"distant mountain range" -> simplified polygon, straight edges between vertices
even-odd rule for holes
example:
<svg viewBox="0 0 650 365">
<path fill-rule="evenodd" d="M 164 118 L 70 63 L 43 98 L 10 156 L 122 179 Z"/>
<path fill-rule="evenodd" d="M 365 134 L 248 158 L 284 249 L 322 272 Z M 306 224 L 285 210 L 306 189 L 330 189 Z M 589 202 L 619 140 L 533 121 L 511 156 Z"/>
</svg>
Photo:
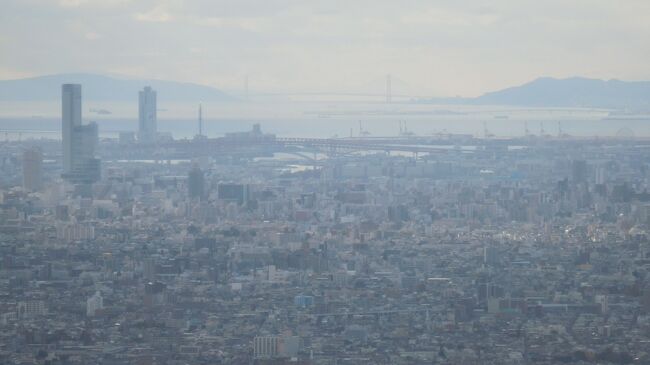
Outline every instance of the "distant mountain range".
<svg viewBox="0 0 650 365">
<path fill-rule="evenodd" d="M 112 77 L 95 74 L 55 74 L 30 78 L 11 80 L 0 80 L 0 101 L 46 101 L 61 100 L 61 85 L 65 83 L 77 83 L 82 85 L 83 100 L 100 101 L 132 101 L 137 100 L 139 91 L 145 86 L 150 86 L 157 91 L 158 101 L 227 102 L 237 99 L 217 89 L 202 85 L 169 81 L 128 79 Z"/>
<path fill-rule="evenodd" d="M 603 80 L 578 77 L 559 79 L 546 77 L 537 79 L 523 85 L 487 93 L 475 98 L 439 98 L 420 100 L 420 102 L 483 105 L 499 105 L 545 107 L 576 107 L 645 110 L 650 109 L 650 81 L 636 81 L 632 82 L 616 80 Z"/>
<path fill-rule="evenodd" d="M 475 98 L 434 98 L 416 100 L 420 103 L 527 106 L 534 107 L 572 107 L 605 108 L 640 110 L 650 110 L 650 81 L 640 81 L 601 80 L 577 77 L 560 79 L 544 77 L 522 85 L 488 93 Z M 158 93 L 158 97 L 160 101 L 223 102 L 237 101 L 237 98 L 212 87 L 196 84 L 157 80 L 143 80 L 129 79 L 93 74 L 58 74 L 14 80 L 0 80 L 0 101 L 51 101 L 60 99 L 61 83 L 80 83 L 83 87 L 83 96 L 85 100 L 100 101 L 130 101 L 137 100 L 137 92 L 145 86 L 152 86 Z"/>
</svg>

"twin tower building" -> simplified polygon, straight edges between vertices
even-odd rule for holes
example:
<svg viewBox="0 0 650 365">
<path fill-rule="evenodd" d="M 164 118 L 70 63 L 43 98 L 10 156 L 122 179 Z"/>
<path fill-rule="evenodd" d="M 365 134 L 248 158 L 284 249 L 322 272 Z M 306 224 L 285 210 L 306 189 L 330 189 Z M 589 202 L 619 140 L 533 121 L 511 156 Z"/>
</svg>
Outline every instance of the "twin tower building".
<svg viewBox="0 0 650 365">
<path fill-rule="evenodd" d="M 80 84 L 63 84 L 62 89 L 62 140 L 63 172 L 62 177 L 73 184 L 86 187 L 100 179 L 100 160 L 95 156 L 98 143 L 98 128 L 96 123 L 82 124 L 82 92 Z M 139 94 L 139 120 L 138 141 L 145 143 L 154 143 L 157 137 L 156 92 L 150 87 L 145 87 Z"/>
</svg>

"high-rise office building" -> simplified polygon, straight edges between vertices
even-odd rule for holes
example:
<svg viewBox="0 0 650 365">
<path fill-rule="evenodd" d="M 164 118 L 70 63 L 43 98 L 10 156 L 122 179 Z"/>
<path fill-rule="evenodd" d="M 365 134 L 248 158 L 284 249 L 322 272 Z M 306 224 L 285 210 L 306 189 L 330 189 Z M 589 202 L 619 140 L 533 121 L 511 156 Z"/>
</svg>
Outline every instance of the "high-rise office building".
<svg viewBox="0 0 650 365">
<path fill-rule="evenodd" d="M 81 91 L 81 85 L 77 84 L 64 84 L 62 87 L 62 124 L 63 170 L 64 174 L 71 173 L 73 166 L 73 134 L 75 127 L 82 126 Z"/>
<path fill-rule="evenodd" d="M 204 195 L 204 175 L 202 170 L 198 166 L 194 166 L 190 171 L 188 175 L 188 194 L 191 199 L 201 199 Z"/>
<path fill-rule="evenodd" d="M 138 137 L 140 142 L 146 142 L 148 143 L 155 142 L 157 133 L 157 117 L 156 92 L 151 87 L 147 86 L 143 90 L 139 92 L 139 124 Z"/>
<path fill-rule="evenodd" d="M 226 201 L 235 202 L 241 205 L 249 201 L 250 192 L 249 185 L 245 184 L 225 183 L 220 183 L 217 188 L 218 195 L 218 199 Z"/>
<path fill-rule="evenodd" d="M 571 178 L 574 183 L 585 182 L 588 177 L 588 166 L 586 160 L 573 160 L 571 166 Z"/>
<path fill-rule="evenodd" d="M 100 160 L 95 157 L 95 152 L 98 142 L 98 128 L 96 123 L 91 123 L 87 125 L 82 125 L 81 100 L 81 85 L 75 84 L 64 84 L 62 87 L 62 125 L 63 177 L 74 184 L 90 184 L 98 180 L 100 176 Z"/>
<path fill-rule="evenodd" d="M 33 191 L 39 191 L 42 187 L 42 171 L 43 155 L 40 149 L 36 147 L 34 147 L 27 150 L 23 153 L 23 186 L 26 190 Z"/>
</svg>

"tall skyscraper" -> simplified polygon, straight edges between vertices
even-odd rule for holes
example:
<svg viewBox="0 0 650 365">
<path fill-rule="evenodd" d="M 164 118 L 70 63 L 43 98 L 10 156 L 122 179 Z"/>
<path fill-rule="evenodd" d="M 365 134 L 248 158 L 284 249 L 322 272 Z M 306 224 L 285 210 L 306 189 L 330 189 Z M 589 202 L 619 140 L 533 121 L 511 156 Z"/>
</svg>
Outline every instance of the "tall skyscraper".
<svg viewBox="0 0 650 365">
<path fill-rule="evenodd" d="M 588 166 L 586 160 L 573 160 L 571 166 L 572 181 L 575 183 L 583 182 L 587 180 L 588 176 Z"/>
<path fill-rule="evenodd" d="M 77 84 L 64 84 L 62 87 L 62 124 L 63 170 L 64 174 L 71 173 L 73 166 L 73 134 L 75 127 L 82 126 L 81 92 L 81 85 Z"/>
<path fill-rule="evenodd" d="M 90 184 L 98 180 L 100 176 L 100 160 L 95 157 L 95 152 L 98 142 L 98 128 L 96 123 L 91 123 L 87 125 L 82 125 L 81 104 L 81 85 L 75 84 L 64 84 L 62 87 L 62 136 L 63 164 L 63 177 L 67 180 L 74 184 Z"/>
<path fill-rule="evenodd" d="M 202 170 L 198 166 L 194 166 L 190 171 L 188 175 L 188 193 L 190 198 L 199 200 L 203 198 L 204 192 L 204 175 Z"/>
<path fill-rule="evenodd" d="M 42 171 L 43 155 L 40 149 L 36 147 L 34 147 L 27 150 L 23 153 L 23 186 L 26 190 L 33 191 L 39 191 L 42 187 Z"/>
<path fill-rule="evenodd" d="M 218 199 L 221 200 L 235 202 L 241 205 L 249 201 L 250 193 L 250 188 L 248 184 L 221 183 L 217 186 Z"/>
<path fill-rule="evenodd" d="M 143 90 L 139 92 L 139 126 L 138 137 L 140 142 L 145 142 L 150 143 L 155 142 L 157 133 L 157 115 L 156 92 L 151 87 L 147 86 Z"/>
<path fill-rule="evenodd" d="M 198 115 L 198 136 L 203 136 L 203 123 L 202 110 L 202 106 L 203 105 L 199 104 Z"/>
</svg>

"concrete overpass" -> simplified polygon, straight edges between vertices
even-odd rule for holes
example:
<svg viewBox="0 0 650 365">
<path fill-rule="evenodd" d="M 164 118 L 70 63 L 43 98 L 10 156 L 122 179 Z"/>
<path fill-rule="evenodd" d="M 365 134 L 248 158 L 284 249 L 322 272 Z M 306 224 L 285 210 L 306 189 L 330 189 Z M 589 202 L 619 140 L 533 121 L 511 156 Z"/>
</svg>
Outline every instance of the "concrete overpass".
<svg viewBox="0 0 650 365">
<path fill-rule="evenodd" d="M 275 153 L 291 153 L 305 157 L 312 153 L 323 153 L 333 157 L 358 152 L 403 152 L 412 153 L 415 157 L 419 154 L 439 154 L 467 152 L 469 146 L 475 151 L 505 151 L 512 146 L 523 146 L 529 148 L 573 148 L 613 146 L 650 147 L 650 139 L 585 138 L 567 137 L 544 137 L 494 138 L 476 138 L 466 135 L 455 135 L 428 137 L 413 137 L 335 138 L 277 138 L 271 135 L 265 135 L 260 138 L 201 138 L 165 141 L 152 144 L 121 144 L 114 142 L 105 142 L 102 146 L 102 155 L 112 159 L 151 159 L 162 160 L 225 156 L 242 157 L 255 157 L 270 156 Z"/>
</svg>

